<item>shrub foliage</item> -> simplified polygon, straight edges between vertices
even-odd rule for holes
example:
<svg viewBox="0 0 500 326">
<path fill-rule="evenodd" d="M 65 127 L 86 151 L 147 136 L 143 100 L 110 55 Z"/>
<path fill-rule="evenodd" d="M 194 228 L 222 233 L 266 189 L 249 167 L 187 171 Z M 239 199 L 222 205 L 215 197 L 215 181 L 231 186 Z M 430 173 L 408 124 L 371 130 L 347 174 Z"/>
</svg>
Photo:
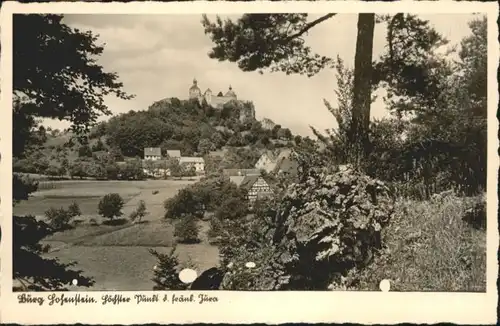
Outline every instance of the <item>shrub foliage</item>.
<svg viewBox="0 0 500 326">
<path fill-rule="evenodd" d="M 185 290 L 188 286 L 181 281 L 178 276 L 180 269 L 180 264 L 176 253 L 175 252 L 176 248 L 174 246 L 169 253 L 159 253 L 158 251 L 151 249 L 148 251 L 157 259 L 157 263 L 154 269 L 154 276 L 152 280 L 155 284 L 152 290 Z"/>
<path fill-rule="evenodd" d="M 134 222 L 141 222 L 142 218 L 148 214 L 147 210 L 146 209 L 145 201 L 144 200 L 140 200 L 136 209 L 130 214 L 129 218 Z"/>
<path fill-rule="evenodd" d="M 175 225 L 174 236 L 178 237 L 178 242 L 183 243 L 196 243 L 200 242 L 199 235 L 199 228 L 196 219 L 193 217 L 188 216 L 179 220 Z"/>
<path fill-rule="evenodd" d="M 51 228 L 56 231 L 64 229 L 68 227 L 70 222 L 73 217 L 72 212 L 69 210 L 64 209 L 63 207 L 59 208 L 55 208 L 51 207 L 45 213 L 45 215 L 49 223 L 48 223 Z"/>
<path fill-rule="evenodd" d="M 381 231 L 389 222 L 393 212 L 393 203 L 384 183 L 352 170 L 342 172 L 310 174 L 305 182 L 295 183 L 289 186 L 275 210 L 276 214 L 246 222 L 237 223 L 226 233 L 234 234 L 237 229 L 247 237 L 238 237 L 244 244 L 236 244 L 233 236 L 227 237 L 231 243 L 222 246 L 224 268 L 228 270 L 222 284 L 222 288 L 243 290 L 256 286 L 260 290 L 325 290 L 340 283 L 342 278 L 352 269 L 361 268 L 369 263 L 376 250 L 381 247 Z M 248 262 L 256 263 L 256 267 L 243 273 L 235 272 Z M 250 272 L 254 279 L 251 284 L 243 282 L 240 278 L 246 278 Z M 266 208 L 260 211 L 261 215 L 273 214 L 273 209 Z"/>
<path fill-rule="evenodd" d="M 98 211 L 100 215 L 111 220 L 122 215 L 121 209 L 123 208 L 124 202 L 122 198 L 119 194 L 115 193 L 111 193 L 104 196 L 101 200 L 98 205 Z"/>
</svg>

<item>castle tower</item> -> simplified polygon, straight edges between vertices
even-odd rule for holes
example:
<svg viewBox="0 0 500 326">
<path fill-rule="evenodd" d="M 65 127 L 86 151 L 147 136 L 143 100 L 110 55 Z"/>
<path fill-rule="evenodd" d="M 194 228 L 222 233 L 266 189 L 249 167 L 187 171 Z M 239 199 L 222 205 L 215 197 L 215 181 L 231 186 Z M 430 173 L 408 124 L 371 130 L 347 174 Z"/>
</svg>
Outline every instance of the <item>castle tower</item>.
<svg viewBox="0 0 500 326">
<path fill-rule="evenodd" d="M 236 100 L 237 98 L 236 94 L 235 93 L 232 89 L 232 87 L 230 84 L 228 92 L 225 95 L 225 97 L 230 97 Z"/>
<path fill-rule="evenodd" d="M 204 97 L 208 105 L 211 105 L 212 103 L 212 92 L 209 87 L 205 92 L 204 95 Z"/>
<path fill-rule="evenodd" d="M 193 80 L 193 85 L 190 87 L 189 92 L 189 98 L 192 99 L 194 98 L 199 99 L 201 96 L 201 91 L 199 87 L 197 85 L 197 81 L 195 77 Z"/>
</svg>

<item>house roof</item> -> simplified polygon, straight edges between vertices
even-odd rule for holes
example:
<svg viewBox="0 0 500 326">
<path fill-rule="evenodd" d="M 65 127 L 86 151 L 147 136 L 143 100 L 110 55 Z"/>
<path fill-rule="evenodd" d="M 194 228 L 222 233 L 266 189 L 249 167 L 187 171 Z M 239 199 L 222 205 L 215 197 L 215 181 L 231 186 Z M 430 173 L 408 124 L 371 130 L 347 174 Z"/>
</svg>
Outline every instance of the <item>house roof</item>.
<svg viewBox="0 0 500 326">
<path fill-rule="evenodd" d="M 279 152 L 274 152 L 270 150 L 266 150 L 261 156 L 267 155 L 270 160 L 275 163 L 278 163 L 285 158 L 287 158 L 291 156 L 292 150 L 287 148 L 285 149 L 279 150 Z"/>
<path fill-rule="evenodd" d="M 230 181 L 234 183 L 239 187 L 242 183 L 245 178 L 245 176 L 230 176 Z"/>
<path fill-rule="evenodd" d="M 283 158 L 276 166 L 276 172 L 282 171 L 283 172 L 290 173 L 294 173 L 298 171 L 298 163 L 296 160 L 286 157 L 288 158 Z"/>
<path fill-rule="evenodd" d="M 287 148 L 288 149 L 283 149 L 279 152 L 278 157 L 278 159 L 282 159 L 289 158 L 292 152 L 292 150 Z"/>
<path fill-rule="evenodd" d="M 247 189 L 247 190 L 251 188 L 260 177 L 259 175 L 246 175 L 243 180 L 239 186 L 241 187 L 239 188 Z"/>
<path fill-rule="evenodd" d="M 180 150 L 168 150 L 166 151 L 168 156 L 172 158 L 174 157 L 178 158 L 181 157 L 181 153 Z"/>
<path fill-rule="evenodd" d="M 147 147 L 149 148 L 144 148 L 144 155 L 151 156 L 161 156 L 161 148 L 157 147 Z"/>
<path fill-rule="evenodd" d="M 267 149 L 264 153 L 263 152 L 261 156 L 262 158 L 265 154 L 271 161 L 276 161 L 277 157 L 272 151 L 268 150 Z"/>
<path fill-rule="evenodd" d="M 201 157 L 180 157 L 180 163 L 204 163 L 204 159 Z"/>
</svg>

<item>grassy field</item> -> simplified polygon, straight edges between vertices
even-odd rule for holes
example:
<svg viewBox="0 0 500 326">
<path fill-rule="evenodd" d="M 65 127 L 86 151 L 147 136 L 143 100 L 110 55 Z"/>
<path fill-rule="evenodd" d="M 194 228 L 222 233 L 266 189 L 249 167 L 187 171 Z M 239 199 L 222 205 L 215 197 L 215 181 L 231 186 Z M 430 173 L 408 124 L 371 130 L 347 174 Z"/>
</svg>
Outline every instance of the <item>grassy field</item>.
<svg viewBox="0 0 500 326">
<path fill-rule="evenodd" d="M 51 248 L 46 257 L 57 258 L 66 263 L 77 262 L 75 268 L 85 271 L 84 275 L 94 277 L 95 283 L 92 289 L 72 287 L 72 290 L 152 290 L 153 267 L 156 262 L 155 257 L 148 253 L 148 249 L 153 248 L 160 252 L 167 252 L 174 245 L 173 226 L 164 220 L 163 200 L 174 196 L 180 189 L 193 182 L 182 180 L 113 181 L 68 180 L 42 182 L 40 189 L 28 200 L 14 207 L 14 214 L 19 215 L 31 214 L 43 218 L 44 212 L 51 207 L 67 207 L 74 201 L 78 203 L 82 212 L 78 225 L 72 229 L 56 233 L 44 239 L 44 243 L 49 244 Z M 194 263 L 200 273 L 206 269 L 216 266 L 218 262 L 218 249 L 204 240 L 200 244 L 188 245 L 177 244 L 177 252 L 181 264 Z M 124 198 L 123 223 L 108 226 L 97 213 L 98 202 L 106 193 L 119 193 Z M 134 224 L 128 221 L 128 217 L 140 200 L 144 200 L 149 214 L 143 219 L 143 223 Z M 208 229 L 207 225 L 200 225 L 203 233 Z M 99 224 L 94 226 L 89 223 L 92 218 Z M 206 239 L 205 234 L 200 234 L 201 239 Z M 153 195 L 155 189 L 158 193 Z"/>
<path fill-rule="evenodd" d="M 473 228 L 462 220 L 470 198 L 450 196 L 442 200 L 436 201 L 416 201 L 402 200 L 398 202 L 395 216 L 390 225 L 383 233 L 383 240 L 387 247 L 363 273 L 361 278 L 363 282 L 358 289 L 365 290 L 377 290 L 381 280 L 388 279 L 391 283 L 391 291 L 411 291 L 486 292 L 486 231 Z"/>
<path fill-rule="evenodd" d="M 153 276 L 153 269 L 156 262 L 155 258 L 148 252 L 149 247 L 119 246 L 120 247 L 109 246 L 99 247 L 77 246 L 73 246 L 63 250 L 49 254 L 50 257 L 58 257 L 62 262 L 78 261 L 76 268 L 85 271 L 84 275 L 93 277 L 95 281 L 95 285 L 90 289 L 82 288 L 75 288 L 75 290 L 85 291 L 86 290 L 116 290 L 120 291 L 133 290 L 152 290 L 153 284 L 151 280 Z M 176 252 L 177 252 L 181 262 L 193 261 L 196 265 L 198 271 L 202 271 L 214 266 L 218 259 L 218 251 L 216 247 L 199 244 L 197 245 L 178 245 Z M 168 252 L 170 249 L 166 247 L 156 247 L 155 249 L 160 252 Z"/>
<path fill-rule="evenodd" d="M 125 203 L 123 214 L 130 213 L 141 199 L 146 201 L 146 204 L 151 212 L 149 218 L 156 219 L 163 215 L 163 201 L 168 198 L 176 194 L 178 190 L 191 183 L 190 181 L 151 180 L 147 181 L 106 181 L 76 180 L 66 180 L 64 181 L 45 181 L 40 183 L 39 187 L 39 191 L 35 192 L 28 201 L 24 201 L 15 206 L 13 211 L 14 215 L 24 215 L 31 214 L 37 216 L 42 216 L 47 209 L 51 207 L 68 207 L 74 200 L 78 203 L 84 216 L 93 215 L 97 215 L 97 209 L 99 201 L 103 196 L 109 193 L 118 193 L 124 199 Z M 152 190 L 159 190 L 158 194 L 152 196 Z"/>
</svg>

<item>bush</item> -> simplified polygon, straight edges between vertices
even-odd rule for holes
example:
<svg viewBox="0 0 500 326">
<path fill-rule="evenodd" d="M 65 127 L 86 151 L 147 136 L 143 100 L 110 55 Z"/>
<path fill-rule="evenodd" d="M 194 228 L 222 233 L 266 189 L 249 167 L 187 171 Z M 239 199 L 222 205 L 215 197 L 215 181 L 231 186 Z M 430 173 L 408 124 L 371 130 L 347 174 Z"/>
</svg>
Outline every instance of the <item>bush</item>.
<svg viewBox="0 0 500 326">
<path fill-rule="evenodd" d="M 209 223 L 209 228 L 208 233 L 207 235 L 209 239 L 209 243 L 215 245 L 213 244 L 218 244 L 222 235 L 223 226 L 223 222 L 218 218 L 216 216 L 212 216 Z"/>
<path fill-rule="evenodd" d="M 152 279 L 155 284 L 152 290 L 184 290 L 188 288 L 188 285 L 183 283 L 180 279 L 178 275 L 181 270 L 178 258 L 175 252 L 176 248 L 174 247 L 169 253 L 165 254 L 160 253 L 152 249 L 149 250 L 150 254 L 151 254 L 157 259 L 157 263 L 154 267 L 154 278 Z"/>
<path fill-rule="evenodd" d="M 184 188 L 178 192 L 175 196 L 165 201 L 164 206 L 166 211 L 165 218 L 177 218 L 185 216 L 194 216 L 199 218 L 203 217 L 205 212 L 214 212 L 229 198 L 236 197 L 243 198 L 243 194 L 234 183 L 230 182 L 228 178 L 207 178 L 194 184 Z"/>
<path fill-rule="evenodd" d="M 89 221 L 89 224 L 92 226 L 98 226 L 98 223 L 96 219 L 95 218 L 91 218 Z"/>
<path fill-rule="evenodd" d="M 193 217 L 188 216 L 183 218 L 175 224 L 174 236 L 177 237 L 180 243 L 199 243 L 200 241 L 199 236 L 198 238 L 199 232 L 199 228 L 196 219 Z"/>
<path fill-rule="evenodd" d="M 118 217 L 122 215 L 121 209 L 123 208 L 124 202 L 120 195 L 116 193 L 111 193 L 104 196 L 100 201 L 98 205 L 98 213 L 104 217 L 112 220 L 116 217 Z"/>
<path fill-rule="evenodd" d="M 249 290 L 268 291 L 279 289 L 282 284 L 286 284 L 291 276 L 286 274 L 282 264 L 277 263 L 276 258 L 279 254 L 277 253 L 276 248 L 268 244 L 256 251 L 247 251 L 244 247 L 234 248 L 237 253 L 232 259 L 230 263 L 223 265 L 222 269 L 225 273 L 220 286 L 221 290 L 249 291 Z M 247 263 L 254 263 L 255 267 L 248 267 Z"/>
<path fill-rule="evenodd" d="M 342 286 L 343 278 L 356 269 L 362 269 L 370 263 L 375 251 L 381 248 L 381 231 L 388 223 L 393 214 L 393 203 L 384 184 L 352 170 L 342 172 L 320 168 L 314 168 L 299 182 L 288 186 L 281 200 L 271 200 L 261 203 L 254 218 L 237 219 L 221 227 L 223 234 L 220 240 L 221 262 L 223 266 L 232 266 L 225 274 L 222 288 L 244 290 L 325 290 Z M 252 269 L 242 268 L 248 262 L 254 262 L 257 266 Z"/>
<path fill-rule="evenodd" d="M 393 213 L 393 203 L 388 194 L 388 190 L 384 183 L 352 170 L 334 173 L 324 172 L 309 175 L 305 182 L 293 184 L 288 188 L 279 208 L 277 219 L 283 221 L 278 227 L 274 239 L 283 245 L 290 258 L 286 263 L 286 268 L 293 277 L 285 288 L 309 290 L 326 289 L 329 285 L 338 281 L 339 277 L 355 267 L 362 268 L 370 262 L 375 251 L 381 248 L 381 231 L 388 223 Z"/>
<path fill-rule="evenodd" d="M 73 202 L 68 208 L 68 213 L 73 217 L 81 216 L 81 211 L 78 204 L 75 202 Z"/>
<path fill-rule="evenodd" d="M 248 207 L 248 203 L 240 198 L 236 197 L 231 197 L 226 199 L 215 213 L 210 220 L 210 228 L 208 232 L 209 240 L 211 244 L 215 244 L 224 245 L 224 243 L 229 241 L 230 239 L 235 240 L 238 234 L 245 234 L 247 230 L 245 229 L 247 222 L 247 216 L 249 212 Z M 231 250 L 229 244 L 227 243 L 227 250 Z"/>
<path fill-rule="evenodd" d="M 216 218 L 223 220 L 229 219 L 234 220 L 247 215 L 249 211 L 248 208 L 248 202 L 241 198 L 235 197 L 227 198 L 220 206 L 215 213 Z"/>
<path fill-rule="evenodd" d="M 394 214 L 393 203 L 384 184 L 352 170 L 338 172 L 319 169 L 310 171 L 302 182 L 292 184 L 288 186 L 281 200 L 270 200 L 260 203 L 253 218 L 242 218 L 231 221 L 222 221 L 223 225 L 218 227 L 222 233 L 220 239 L 221 265 L 226 269 L 221 288 L 229 290 L 322 290 L 343 288 L 346 277 L 366 268 L 377 250 L 382 249 L 381 232 Z M 244 266 L 249 262 L 255 263 L 255 267 L 250 269 Z"/>
<path fill-rule="evenodd" d="M 133 222 L 134 221 L 140 222 L 144 216 L 148 214 L 148 213 L 146 210 L 146 206 L 144 200 L 140 200 L 138 204 L 138 207 L 131 213 L 130 218 Z"/>
<path fill-rule="evenodd" d="M 61 230 L 69 227 L 69 223 L 73 217 L 70 212 L 61 207 L 62 208 L 56 209 L 52 207 L 44 213 L 47 218 L 49 223 L 48 223 L 51 228 L 55 230 Z"/>
<path fill-rule="evenodd" d="M 204 212 L 203 205 L 203 201 L 198 192 L 193 187 L 187 187 L 180 190 L 177 195 L 171 198 L 167 199 L 164 203 L 164 207 L 166 211 L 165 218 L 179 218 L 187 216 L 191 216 L 202 217 Z"/>
<path fill-rule="evenodd" d="M 157 190 L 153 190 L 152 193 L 154 195 L 158 194 L 160 192 Z"/>
</svg>

